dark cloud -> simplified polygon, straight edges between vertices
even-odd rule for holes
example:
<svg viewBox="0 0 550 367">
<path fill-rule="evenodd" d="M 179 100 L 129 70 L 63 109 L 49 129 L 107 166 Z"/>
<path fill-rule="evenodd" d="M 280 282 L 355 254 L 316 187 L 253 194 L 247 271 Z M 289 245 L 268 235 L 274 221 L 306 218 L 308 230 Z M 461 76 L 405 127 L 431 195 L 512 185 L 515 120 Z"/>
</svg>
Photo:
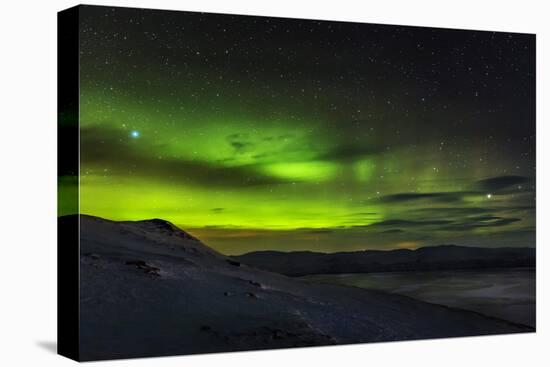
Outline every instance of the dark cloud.
<svg viewBox="0 0 550 367">
<path fill-rule="evenodd" d="M 461 220 L 464 218 L 469 218 L 473 216 L 490 215 L 499 215 L 535 210 L 535 205 L 531 206 L 510 206 L 488 207 L 436 207 L 434 208 L 428 207 L 413 209 L 406 212 L 408 215 L 422 217 L 452 218 L 456 220 Z"/>
<path fill-rule="evenodd" d="M 536 210 L 536 206 L 534 205 L 530 205 L 532 206 L 515 206 L 502 208 L 512 212 L 530 211 L 534 211 Z"/>
<path fill-rule="evenodd" d="M 427 207 L 410 210 L 407 212 L 422 216 L 441 217 L 449 217 L 477 215 L 482 214 L 489 213 L 493 213 L 498 210 L 500 210 L 503 208 L 494 209 L 496 208 L 474 207 L 434 207 L 436 208 L 428 207 Z"/>
<path fill-rule="evenodd" d="M 255 144 L 249 140 L 248 134 L 238 133 L 234 134 L 229 134 L 226 138 L 228 142 L 234 150 L 234 153 L 239 154 L 244 153 L 252 149 Z"/>
<path fill-rule="evenodd" d="M 435 230 L 446 231 L 467 231 L 479 228 L 500 227 L 519 221 L 519 218 L 509 218 L 488 214 L 486 215 L 480 215 L 450 219 L 430 220 L 391 219 L 373 223 L 373 224 L 361 226 L 352 226 L 355 228 L 375 228 L 379 227 L 384 228 L 390 228 L 379 233 L 399 233 L 403 231 L 402 228 L 421 229 L 428 227 L 434 227 Z"/>
<path fill-rule="evenodd" d="M 249 142 L 235 141 L 233 141 L 229 144 L 235 149 L 235 153 L 242 153 L 246 151 L 249 148 L 253 146 L 253 143 Z"/>
<path fill-rule="evenodd" d="M 387 226 L 396 227 L 414 227 L 435 226 L 444 225 L 453 223 L 452 221 L 446 220 L 417 220 L 395 219 L 389 219 L 391 220 L 386 220 L 378 222 L 368 225 L 368 227 L 389 227 Z M 365 227 L 363 226 L 355 226 L 358 227 Z"/>
<path fill-rule="evenodd" d="M 221 213 L 219 212 L 225 211 L 225 208 L 212 208 L 211 211 L 217 213 Z"/>
<path fill-rule="evenodd" d="M 401 229 L 388 229 L 390 230 L 386 230 L 379 233 L 391 234 L 404 233 L 405 231 Z"/>
<path fill-rule="evenodd" d="M 384 196 L 379 199 L 380 201 L 390 203 L 398 203 L 411 201 L 416 200 L 428 199 L 440 202 L 452 202 L 461 201 L 464 195 L 470 192 L 440 192 L 438 193 L 401 193 L 390 195 Z"/>
<path fill-rule="evenodd" d="M 482 180 L 476 182 L 476 187 L 482 190 L 491 191 L 496 191 L 508 188 L 510 186 L 523 184 L 529 181 L 529 178 L 521 176 L 498 176 L 500 177 L 495 177 Z"/>
<path fill-rule="evenodd" d="M 480 228 L 497 227 L 501 227 L 522 220 L 519 218 L 505 218 L 497 216 L 486 215 L 476 217 L 468 218 L 458 222 L 452 223 L 451 225 L 440 228 L 441 230 L 456 231 L 467 231 Z"/>
<path fill-rule="evenodd" d="M 124 132 L 112 129 L 86 128 L 81 128 L 81 160 L 87 167 L 110 168 L 115 173 L 131 174 L 187 184 L 194 184 L 209 187 L 235 187 L 280 184 L 286 183 L 288 181 L 261 173 L 253 166 L 226 167 L 216 162 L 209 162 L 189 159 L 163 158 L 147 155 L 143 149 L 136 149 L 135 144 L 147 144 L 146 142 L 130 141 Z"/>
</svg>

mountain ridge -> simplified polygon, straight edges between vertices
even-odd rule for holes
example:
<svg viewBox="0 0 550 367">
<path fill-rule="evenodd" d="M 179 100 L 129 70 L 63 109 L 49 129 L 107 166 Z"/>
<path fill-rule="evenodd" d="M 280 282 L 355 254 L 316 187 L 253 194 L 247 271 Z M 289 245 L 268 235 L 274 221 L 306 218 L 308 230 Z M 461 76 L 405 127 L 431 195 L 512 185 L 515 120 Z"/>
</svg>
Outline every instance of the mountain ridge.
<svg viewBox="0 0 550 367">
<path fill-rule="evenodd" d="M 318 274 L 364 273 L 383 272 L 475 269 L 494 268 L 525 267 L 535 267 L 536 248 L 524 247 L 506 247 L 494 248 L 453 245 L 439 245 L 437 246 L 428 246 L 412 249 L 369 250 L 338 252 L 330 253 L 303 251 L 290 252 L 272 251 L 256 251 L 231 257 L 251 266 L 291 276 L 298 276 Z"/>
</svg>

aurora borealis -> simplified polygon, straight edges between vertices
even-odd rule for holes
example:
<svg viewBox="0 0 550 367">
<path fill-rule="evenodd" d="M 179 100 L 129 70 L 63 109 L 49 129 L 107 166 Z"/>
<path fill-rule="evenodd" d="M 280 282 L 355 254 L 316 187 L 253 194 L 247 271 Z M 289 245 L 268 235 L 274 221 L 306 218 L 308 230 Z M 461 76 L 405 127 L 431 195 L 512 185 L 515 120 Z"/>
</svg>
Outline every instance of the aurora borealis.
<svg viewBox="0 0 550 367">
<path fill-rule="evenodd" d="M 535 39 L 533 35 L 346 23 L 101 7 L 82 7 L 80 37 L 80 212 L 116 220 L 167 219 L 223 253 L 235 254 L 256 250 L 304 250 L 332 252 L 365 249 L 413 248 L 434 243 L 487 246 L 535 246 Z M 77 176 L 66 175 L 60 178 L 60 195 L 76 186 Z M 69 214 L 75 209 L 60 207 L 60 214 Z"/>
</svg>

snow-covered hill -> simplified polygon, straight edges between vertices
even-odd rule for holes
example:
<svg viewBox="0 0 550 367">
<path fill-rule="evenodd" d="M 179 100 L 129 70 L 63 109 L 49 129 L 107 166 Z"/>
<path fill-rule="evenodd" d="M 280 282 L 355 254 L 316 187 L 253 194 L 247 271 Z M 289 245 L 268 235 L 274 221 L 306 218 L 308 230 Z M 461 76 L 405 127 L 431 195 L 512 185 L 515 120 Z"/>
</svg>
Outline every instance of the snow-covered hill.
<svg viewBox="0 0 550 367">
<path fill-rule="evenodd" d="M 133 222 L 115 222 L 89 216 L 81 216 L 80 297 L 80 352 L 82 360 L 119 358 L 324 345 L 533 331 L 532 329 L 468 312 L 425 303 L 402 296 L 350 287 L 302 282 L 285 276 L 250 268 L 209 248 L 198 240 L 168 222 L 158 219 Z"/>
</svg>

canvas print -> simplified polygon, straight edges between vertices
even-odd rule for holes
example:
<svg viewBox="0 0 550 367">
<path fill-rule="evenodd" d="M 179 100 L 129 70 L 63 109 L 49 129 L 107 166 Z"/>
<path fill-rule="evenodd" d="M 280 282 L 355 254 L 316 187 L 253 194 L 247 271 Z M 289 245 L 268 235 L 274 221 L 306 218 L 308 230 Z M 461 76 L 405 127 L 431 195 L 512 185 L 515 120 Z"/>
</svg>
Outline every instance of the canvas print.
<svg viewBox="0 0 550 367">
<path fill-rule="evenodd" d="M 535 332 L 535 35 L 512 33 L 110 7 L 80 6 L 59 13 L 59 352 L 77 360 L 91 360 L 238 351 Z"/>
</svg>

